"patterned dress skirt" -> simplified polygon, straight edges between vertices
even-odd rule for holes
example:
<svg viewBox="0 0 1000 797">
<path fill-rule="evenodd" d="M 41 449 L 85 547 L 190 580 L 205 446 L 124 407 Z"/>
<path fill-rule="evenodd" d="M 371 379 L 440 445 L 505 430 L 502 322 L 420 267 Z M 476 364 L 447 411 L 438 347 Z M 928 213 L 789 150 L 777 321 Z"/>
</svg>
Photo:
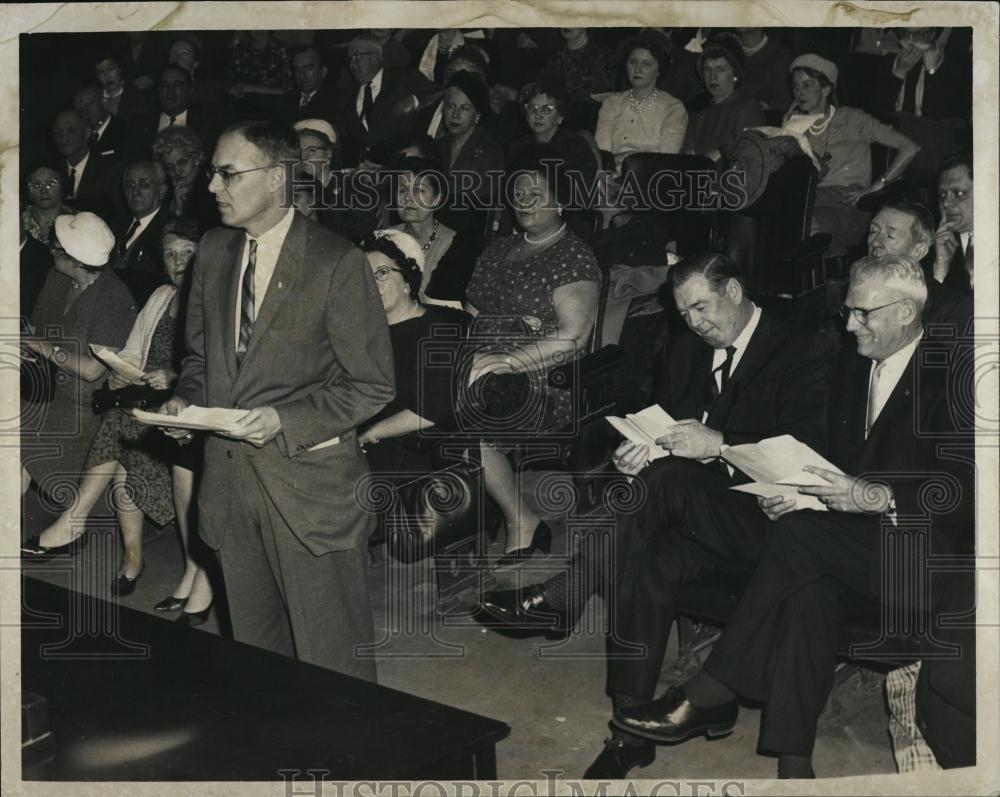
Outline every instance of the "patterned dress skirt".
<svg viewBox="0 0 1000 797">
<path fill-rule="evenodd" d="M 128 495 L 136 506 L 157 525 L 163 526 L 175 518 L 170 467 L 176 459 L 177 444 L 158 429 L 141 423 L 133 417 L 130 409 L 113 409 L 103 415 L 86 460 L 85 470 L 114 461 L 120 462 L 127 471 L 125 487 Z M 165 311 L 153 334 L 144 370 L 148 371 L 173 367 L 176 336 L 176 321 Z"/>
</svg>

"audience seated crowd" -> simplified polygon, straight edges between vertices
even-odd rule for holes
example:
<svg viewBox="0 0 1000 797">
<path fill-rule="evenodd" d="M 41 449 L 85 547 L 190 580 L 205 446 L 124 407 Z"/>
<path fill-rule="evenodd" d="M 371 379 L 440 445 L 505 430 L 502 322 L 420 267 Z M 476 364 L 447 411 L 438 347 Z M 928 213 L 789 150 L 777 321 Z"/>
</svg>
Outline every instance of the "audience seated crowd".
<svg viewBox="0 0 1000 797">
<path fill-rule="evenodd" d="M 606 598 L 611 626 L 607 684 L 613 731 L 586 777 L 620 778 L 655 759 L 655 743 L 727 735 L 736 721 L 738 697 L 766 703 L 759 748 L 779 756 L 780 777 L 811 777 L 817 718 L 832 687 L 839 632 L 856 602 L 895 603 L 872 586 L 868 568 L 891 567 L 877 541 L 920 513 L 931 550 L 951 554 L 973 531 L 969 461 L 942 456 L 939 443 L 970 443 L 947 410 L 947 397 L 969 393 L 932 368 L 927 352 L 954 351 L 972 331 L 974 275 L 973 166 L 967 139 L 956 155 L 953 139 L 918 144 L 902 132 L 914 119 L 950 120 L 942 135 L 971 130 L 971 51 L 964 29 L 911 28 L 856 37 L 857 53 L 807 46 L 781 29 L 567 29 L 367 30 L 334 45 L 318 35 L 291 40 L 275 31 L 131 33 L 96 43 L 77 82 L 48 117 L 23 100 L 38 140 L 22 148 L 21 264 L 22 368 L 41 375 L 22 399 L 22 485 L 53 497 L 72 481 L 78 496 L 42 534 L 21 544 L 25 559 L 77 552 L 86 541 L 86 520 L 110 486 L 124 548 L 111 594 L 129 596 L 143 572 L 142 527 L 177 522 L 186 569 L 175 589 L 154 607 L 195 626 L 229 600 L 235 638 L 373 679 L 373 663 L 352 664 L 331 647 L 319 604 L 292 585 L 296 569 L 352 582 L 330 599 L 345 649 L 372 639 L 357 551 L 371 524 L 346 507 L 348 478 L 434 469 L 422 432 L 462 440 L 503 520 L 504 550 L 489 566 L 508 570 L 551 550 L 553 531 L 524 495 L 517 454 L 527 441 L 575 428 L 577 390 L 552 388 L 552 369 L 593 353 L 611 264 L 599 257 L 648 224 L 617 226 L 600 213 L 627 205 L 629 155 L 704 156 L 715 186 L 729 170 L 746 168 L 745 142 L 759 148 L 761 180 L 787 162 L 789 145 L 815 166 L 811 232 L 830 234 L 826 263 L 851 262 L 848 278 L 826 284 L 842 310 L 791 322 L 799 306 L 754 282 L 776 251 L 755 255 L 753 276 L 739 267 L 759 228 L 720 206 L 698 252 L 645 252 L 664 275 L 666 313 L 680 316 L 649 369 L 656 384 L 648 398 L 679 422 L 655 442 L 667 458 L 629 440 L 607 447 L 607 466 L 648 497 L 639 510 L 617 516 L 612 566 L 584 543 L 564 574 L 481 596 L 482 621 L 493 628 L 568 635 L 593 594 Z M 702 672 L 654 698 L 680 592 L 706 573 L 721 573 L 747 589 Z M 723 447 L 794 435 L 843 472 L 820 471 L 798 500 L 733 491 L 752 479 L 722 459 Z M 202 536 L 219 556 L 205 557 L 194 520 L 198 479 L 252 479 L 262 485 L 244 515 L 282 538 L 283 564 L 258 551 L 252 567 L 223 543 L 216 510 Z M 169 416 L 211 398 L 248 413 L 236 431 L 191 434 L 170 426 Z M 166 431 L 137 422 L 125 404 L 95 415 L 91 401 L 104 382 L 112 392 L 158 391 Z M 287 516 L 276 506 L 301 494 L 329 514 L 337 500 L 344 526 L 324 537 L 308 507 Z M 851 96 L 844 75 L 853 58 L 880 58 L 870 97 Z M 927 473 L 946 473 L 964 497 L 947 506 L 926 505 Z M 427 346 L 444 332 L 457 343 L 452 371 L 425 367 Z M 260 621 L 252 594 L 263 572 L 275 576 L 266 611 L 284 604 L 289 617 Z M 145 373 L 138 387 L 96 356 L 102 346 Z M 251 360 L 264 335 L 273 336 L 276 376 Z M 920 180 L 909 167 L 919 153 L 932 161 L 934 181 Z M 348 475 L 320 500 L 324 468 Z M 674 220 L 643 239 L 678 238 Z M 218 565 L 228 589 L 216 595 L 211 572 Z"/>
</svg>

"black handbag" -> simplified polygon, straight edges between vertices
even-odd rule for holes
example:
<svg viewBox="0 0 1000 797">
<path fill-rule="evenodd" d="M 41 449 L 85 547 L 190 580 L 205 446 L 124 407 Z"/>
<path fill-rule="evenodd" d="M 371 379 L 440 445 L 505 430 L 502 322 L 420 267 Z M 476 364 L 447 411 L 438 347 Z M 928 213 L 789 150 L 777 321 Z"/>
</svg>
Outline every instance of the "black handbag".
<svg viewBox="0 0 1000 797">
<path fill-rule="evenodd" d="M 424 474 L 396 486 L 394 502 L 384 516 L 387 545 L 390 555 L 401 563 L 410 564 L 432 555 L 441 554 L 479 534 L 481 499 L 480 490 L 482 466 L 477 462 L 458 461 L 443 469 Z"/>
<path fill-rule="evenodd" d="M 92 407 L 94 414 L 102 414 L 109 410 L 119 408 L 137 408 L 146 410 L 159 407 L 173 395 L 173 391 L 168 389 L 155 389 L 147 385 L 131 385 L 118 389 L 99 388 L 92 393 Z"/>
</svg>

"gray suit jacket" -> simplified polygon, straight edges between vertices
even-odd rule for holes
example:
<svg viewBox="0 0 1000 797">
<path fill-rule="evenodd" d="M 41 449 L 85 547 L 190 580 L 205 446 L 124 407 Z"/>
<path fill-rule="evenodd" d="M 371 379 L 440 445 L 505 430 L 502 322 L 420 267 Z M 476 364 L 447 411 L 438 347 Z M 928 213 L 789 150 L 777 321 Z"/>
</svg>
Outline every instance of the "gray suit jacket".
<svg viewBox="0 0 1000 797">
<path fill-rule="evenodd" d="M 278 411 L 282 427 L 276 438 L 261 448 L 213 435 L 206 440 L 204 470 L 199 492 L 200 533 L 211 546 L 220 548 L 226 532 L 229 502 L 241 499 L 233 488 L 235 466 L 248 464 L 284 519 L 304 545 L 316 555 L 356 547 L 370 532 L 375 519 L 362 510 L 353 493 L 356 480 L 367 472 L 367 464 L 352 431 L 394 397 L 393 360 L 384 310 L 366 258 L 346 239 L 296 214 L 285 240 L 240 368 L 235 357 L 235 319 L 237 290 L 245 232 L 218 227 L 205 234 L 196 259 L 187 314 L 186 336 L 188 351 L 175 394 L 194 405 L 251 409 L 270 405 Z M 342 443 L 317 450 L 308 449 L 335 436 L 346 436 Z"/>
</svg>

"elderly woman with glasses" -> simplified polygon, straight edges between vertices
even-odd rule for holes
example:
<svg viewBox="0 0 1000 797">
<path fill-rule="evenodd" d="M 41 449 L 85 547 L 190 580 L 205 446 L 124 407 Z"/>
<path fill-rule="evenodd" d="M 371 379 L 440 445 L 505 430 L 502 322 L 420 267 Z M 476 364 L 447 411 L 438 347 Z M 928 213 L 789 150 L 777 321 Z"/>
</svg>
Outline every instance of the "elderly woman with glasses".
<svg viewBox="0 0 1000 797">
<path fill-rule="evenodd" d="M 29 169 L 25 185 L 27 197 L 27 204 L 21 215 L 22 228 L 34 239 L 46 245 L 50 243 L 53 223 L 58 216 L 73 212 L 64 203 L 66 187 L 64 174 L 54 165 L 39 163 Z"/>
<path fill-rule="evenodd" d="M 433 338 L 435 327 L 452 327 L 461 322 L 462 314 L 423 305 L 418 296 L 425 260 L 420 243 L 404 231 L 387 229 L 377 231 L 359 243 L 368 260 L 386 313 L 393 353 L 396 393 L 395 398 L 363 427 L 359 435 L 359 443 L 365 448 L 372 472 L 424 471 L 431 469 L 432 463 L 427 455 L 419 454 L 404 447 L 404 440 L 452 415 L 451 398 L 454 370 L 450 367 L 423 367 L 426 360 L 425 343 Z"/>
<path fill-rule="evenodd" d="M 91 344 L 117 351 L 124 345 L 137 314 L 134 301 L 127 287 L 106 267 L 115 244 L 114 234 L 100 218 L 89 212 L 59 216 L 54 220 L 52 250 L 54 268 L 48 275 L 31 316 L 27 338 L 23 342 L 23 356 L 37 361 L 47 361 L 56 372 L 51 400 L 44 403 L 42 395 L 21 402 L 22 493 L 34 482 L 43 493 L 59 500 L 72 494 L 100 420 L 91 410 L 92 395 L 108 372 L 104 364 L 92 354 Z M 67 528 L 46 537 L 37 548 L 60 548 L 74 542 L 74 530 Z"/>
<path fill-rule="evenodd" d="M 208 183 L 203 168 L 209 157 L 198 135 L 189 127 L 171 126 L 160 131 L 153 140 L 152 151 L 154 160 L 162 165 L 170 186 L 170 212 L 176 217 L 194 218 L 204 230 L 216 226 L 220 223 L 217 206 L 207 187 Z"/>
</svg>

